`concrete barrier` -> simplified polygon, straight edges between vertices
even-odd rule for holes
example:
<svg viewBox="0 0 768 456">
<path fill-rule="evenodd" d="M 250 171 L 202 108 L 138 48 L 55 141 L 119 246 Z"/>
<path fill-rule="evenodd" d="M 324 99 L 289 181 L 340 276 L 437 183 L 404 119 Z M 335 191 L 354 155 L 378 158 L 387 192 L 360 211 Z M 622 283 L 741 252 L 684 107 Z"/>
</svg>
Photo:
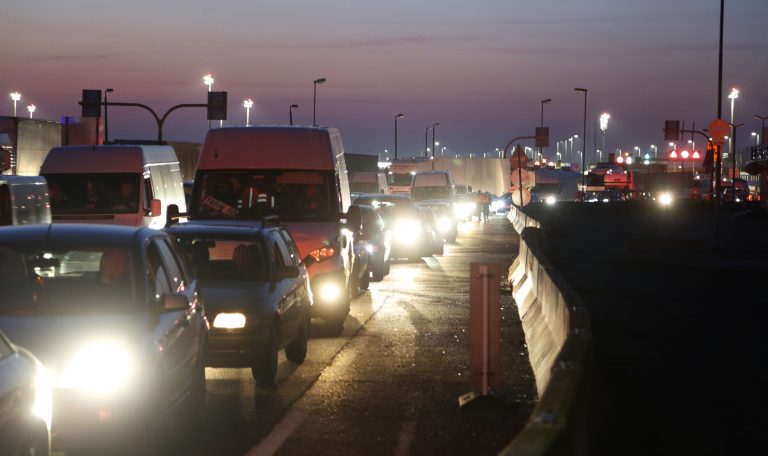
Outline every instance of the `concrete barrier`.
<svg viewBox="0 0 768 456">
<path fill-rule="evenodd" d="M 499 455 L 533 455 L 590 454 L 591 414 L 589 406 L 592 387 L 591 332 L 588 314 L 580 298 L 558 273 L 544 255 L 544 235 L 538 221 L 513 207 L 508 218 L 521 235 L 519 254 L 509 271 L 509 280 L 513 288 L 513 296 L 518 306 L 540 399 L 524 430 L 501 451 Z"/>
</svg>

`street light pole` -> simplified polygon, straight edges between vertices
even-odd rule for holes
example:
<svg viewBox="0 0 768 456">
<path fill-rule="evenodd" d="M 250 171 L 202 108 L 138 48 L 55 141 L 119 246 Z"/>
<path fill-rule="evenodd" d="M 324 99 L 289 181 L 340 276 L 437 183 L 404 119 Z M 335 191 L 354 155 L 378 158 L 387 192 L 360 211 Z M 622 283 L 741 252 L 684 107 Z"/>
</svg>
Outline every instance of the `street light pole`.
<svg viewBox="0 0 768 456">
<path fill-rule="evenodd" d="M 326 82 L 326 78 L 320 78 L 313 81 L 314 92 L 313 97 L 313 126 L 316 126 L 316 102 L 317 86 L 318 84 L 322 84 Z"/>
<path fill-rule="evenodd" d="M 33 104 L 27 106 L 27 111 L 28 109 L 30 119 L 34 118 L 33 117 L 33 115 L 36 109 L 36 106 Z"/>
<path fill-rule="evenodd" d="M 574 90 L 577 92 L 582 92 L 584 95 L 584 105 L 583 128 L 583 134 L 584 150 L 586 147 L 586 126 L 587 104 L 587 95 L 588 89 L 584 88 L 575 88 Z M 582 177 L 582 182 L 581 197 L 583 203 L 585 200 L 584 195 L 586 186 L 584 173 L 585 169 L 585 153 L 583 150 L 582 155 L 582 167 L 581 171 Z"/>
<path fill-rule="evenodd" d="M 745 124 L 741 123 L 736 125 L 732 124 L 730 125 L 734 133 L 732 140 L 733 142 L 733 148 L 735 148 L 731 151 L 732 157 L 732 170 L 731 172 L 734 185 L 734 193 L 735 191 L 735 180 L 737 176 L 737 169 L 736 150 L 735 152 L 736 146 L 736 129 L 744 125 Z"/>
<path fill-rule="evenodd" d="M 204 84 L 208 86 L 208 92 L 212 92 L 212 85 L 215 81 L 211 74 L 210 73 L 203 76 L 203 80 Z M 208 124 L 210 130 L 211 128 L 211 120 L 208 120 Z"/>
<path fill-rule="evenodd" d="M 17 115 L 17 102 L 21 100 L 21 94 L 17 92 L 13 92 L 9 94 L 13 102 L 13 116 L 16 117 Z"/>
<path fill-rule="evenodd" d="M 396 161 L 398 158 L 398 119 L 403 118 L 405 114 L 399 113 L 395 116 L 394 121 L 394 157 Z"/>
<path fill-rule="evenodd" d="M 600 117 L 600 127 L 602 134 L 602 144 L 601 149 L 605 151 L 605 142 L 606 132 L 610 115 L 607 113 L 603 113 Z"/>
<path fill-rule="evenodd" d="M 248 99 L 244 100 L 243 105 L 245 107 L 246 111 L 246 126 L 250 125 L 249 119 L 250 109 L 252 108 L 253 104 L 253 100 L 251 99 Z"/>
<path fill-rule="evenodd" d="M 540 127 L 544 128 L 544 104 L 550 103 L 553 100 L 550 98 L 546 98 L 548 99 L 541 100 L 541 108 L 540 123 Z M 541 156 L 542 152 L 542 147 L 539 147 L 539 153 Z"/>
<path fill-rule="evenodd" d="M 435 139 L 435 133 L 436 129 L 435 127 L 439 125 L 439 122 L 436 122 L 432 124 L 432 156 L 434 159 L 435 155 L 435 146 L 436 148 Z"/>
<path fill-rule="evenodd" d="M 299 107 L 298 104 L 293 104 L 289 106 L 289 125 L 293 125 L 293 121 L 292 110 Z"/>
<path fill-rule="evenodd" d="M 729 140 L 729 153 L 732 154 L 734 153 L 735 134 L 736 134 L 734 126 L 734 107 L 735 101 L 739 96 L 739 91 L 734 87 L 728 97 L 731 101 L 730 106 L 730 113 L 731 137 Z"/>
<path fill-rule="evenodd" d="M 651 147 L 654 151 L 654 160 L 657 159 L 657 146 L 655 145 L 650 145 L 650 149 Z"/>
<path fill-rule="evenodd" d="M 107 94 L 113 92 L 113 88 L 107 88 L 104 92 L 104 144 L 108 144 L 108 98 Z"/>
<path fill-rule="evenodd" d="M 427 126 L 425 132 L 425 146 L 424 157 L 428 157 L 429 148 L 428 145 L 428 135 L 431 128 L 431 126 Z"/>
</svg>

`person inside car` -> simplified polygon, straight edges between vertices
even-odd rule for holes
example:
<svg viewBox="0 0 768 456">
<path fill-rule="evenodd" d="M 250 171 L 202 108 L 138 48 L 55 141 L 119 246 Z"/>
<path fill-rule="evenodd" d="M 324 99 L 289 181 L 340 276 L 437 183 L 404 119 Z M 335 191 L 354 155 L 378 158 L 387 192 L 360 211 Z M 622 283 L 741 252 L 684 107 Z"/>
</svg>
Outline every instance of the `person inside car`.
<svg viewBox="0 0 768 456">
<path fill-rule="evenodd" d="M 233 255 L 233 262 L 236 268 L 236 275 L 242 279 L 254 279 L 259 275 L 258 258 L 253 245 L 239 244 L 235 249 Z"/>
</svg>

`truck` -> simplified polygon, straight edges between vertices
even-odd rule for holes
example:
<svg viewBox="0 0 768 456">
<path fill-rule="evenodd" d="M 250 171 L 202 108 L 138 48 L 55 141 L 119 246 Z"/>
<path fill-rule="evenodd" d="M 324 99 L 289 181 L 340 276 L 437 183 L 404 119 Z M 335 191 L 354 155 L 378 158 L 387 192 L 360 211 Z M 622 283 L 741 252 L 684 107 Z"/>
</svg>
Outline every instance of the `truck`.
<svg viewBox="0 0 768 456">
<path fill-rule="evenodd" d="M 389 168 L 387 179 L 390 193 L 395 194 L 410 194 L 412 182 L 413 177 L 417 172 L 433 170 L 433 159 L 422 157 L 413 157 L 405 159 L 397 159 L 393 161 Z"/>
</svg>

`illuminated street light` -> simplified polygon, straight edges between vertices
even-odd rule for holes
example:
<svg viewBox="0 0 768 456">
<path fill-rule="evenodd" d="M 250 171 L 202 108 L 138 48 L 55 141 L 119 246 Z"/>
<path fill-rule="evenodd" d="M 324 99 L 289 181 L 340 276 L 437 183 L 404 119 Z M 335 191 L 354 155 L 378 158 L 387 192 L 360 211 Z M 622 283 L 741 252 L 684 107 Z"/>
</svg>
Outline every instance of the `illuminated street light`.
<svg viewBox="0 0 768 456">
<path fill-rule="evenodd" d="M 250 126 L 249 119 L 250 110 L 253 106 L 253 102 L 254 103 L 252 99 L 248 99 L 244 100 L 243 105 L 246 109 L 246 126 Z"/>
<path fill-rule="evenodd" d="M 634 146 L 634 150 L 637 150 L 638 154 L 639 157 L 641 154 L 641 150 L 639 146 Z"/>
<path fill-rule="evenodd" d="M 326 82 L 326 78 L 320 78 L 313 81 L 313 89 L 314 87 L 313 96 L 313 126 L 316 126 L 316 112 L 317 86 L 318 84 L 322 84 Z"/>
<path fill-rule="evenodd" d="M 759 145 L 760 141 L 760 135 L 756 132 L 751 132 L 751 136 L 754 136 L 755 138 L 755 145 Z"/>
<path fill-rule="evenodd" d="M 730 107 L 731 109 L 730 114 L 730 123 L 732 127 L 731 130 L 731 138 L 735 138 L 735 129 L 733 128 L 734 120 L 734 105 L 735 101 L 739 96 L 739 90 L 734 87 L 728 97 L 731 101 Z M 729 139 L 729 153 L 734 154 L 733 147 L 733 139 Z"/>
<path fill-rule="evenodd" d="M 651 147 L 654 151 L 654 159 L 658 158 L 657 157 L 657 146 L 652 144 L 651 146 L 650 144 L 650 149 Z"/>
<path fill-rule="evenodd" d="M 289 125 L 293 125 L 293 121 L 292 110 L 299 107 L 299 105 L 297 104 L 293 104 L 289 106 Z"/>
<path fill-rule="evenodd" d="M 29 111 L 29 116 L 31 120 L 33 117 L 33 115 L 36 109 L 36 106 L 33 104 L 27 106 L 27 110 Z"/>
<path fill-rule="evenodd" d="M 208 92 L 212 92 L 212 86 L 214 82 L 214 80 L 213 76 L 209 73 L 205 75 L 204 75 L 202 79 L 204 84 L 208 86 Z M 211 127 L 211 120 L 208 120 L 209 130 Z"/>
<path fill-rule="evenodd" d="M 603 113 L 600 117 L 600 127 L 602 134 L 602 145 L 601 149 L 605 151 L 605 137 L 609 119 L 610 119 L 610 115 L 607 113 Z"/>
<path fill-rule="evenodd" d="M 9 94 L 13 102 L 13 116 L 16 117 L 17 115 L 17 102 L 21 100 L 21 94 L 17 92 L 13 92 Z"/>
</svg>

